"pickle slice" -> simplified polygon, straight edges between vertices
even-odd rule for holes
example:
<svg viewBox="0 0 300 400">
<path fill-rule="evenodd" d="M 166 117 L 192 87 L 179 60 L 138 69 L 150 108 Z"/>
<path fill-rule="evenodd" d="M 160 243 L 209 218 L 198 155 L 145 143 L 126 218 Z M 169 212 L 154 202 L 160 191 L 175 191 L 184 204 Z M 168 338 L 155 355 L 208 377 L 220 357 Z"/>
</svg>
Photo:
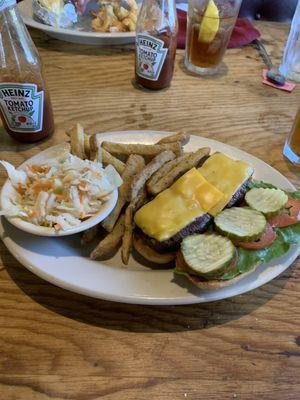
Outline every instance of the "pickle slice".
<svg viewBox="0 0 300 400">
<path fill-rule="evenodd" d="M 214 220 L 216 228 L 219 232 L 228 237 L 234 240 L 239 241 L 249 242 L 254 241 L 260 238 L 262 234 L 265 230 L 267 221 L 263 214 L 258 211 L 252 209 L 247 207 L 231 207 L 233 208 L 226 209 L 216 216 Z"/>
<path fill-rule="evenodd" d="M 186 237 L 181 244 L 181 251 L 184 259 L 187 264 L 196 274 L 208 279 L 219 277 L 230 264 L 233 260 L 236 254 L 235 248 L 232 242 L 228 238 L 215 234 L 198 234 Z"/>
<path fill-rule="evenodd" d="M 288 201 L 288 197 L 285 192 L 279 189 L 267 188 L 254 188 L 246 193 L 245 200 L 250 207 L 254 209 L 263 213 L 266 217 L 270 217 L 275 215 L 279 213 L 284 207 Z"/>
</svg>

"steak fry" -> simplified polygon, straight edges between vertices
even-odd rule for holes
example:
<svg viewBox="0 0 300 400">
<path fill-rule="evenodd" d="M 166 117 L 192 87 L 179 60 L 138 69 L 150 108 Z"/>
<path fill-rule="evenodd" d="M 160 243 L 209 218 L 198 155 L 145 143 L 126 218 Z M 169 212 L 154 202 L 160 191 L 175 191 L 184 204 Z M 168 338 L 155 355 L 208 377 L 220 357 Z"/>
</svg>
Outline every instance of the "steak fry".
<svg viewBox="0 0 300 400">
<path fill-rule="evenodd" d="M 113 165 L 119 174 L 122 174 L 125 168 L 125 164 L 121 161 L 112 155 L 101 147 L 101 138 L 98 134 L 94 134 L 89 137 L 90 153 L 90 158 L 91 160 L 95 160 L 99 162 L 102 162 L 107 165 L 109 164 Z"/>
<path fill-rule="evenodd" d="M 92 134 L 94 135 L 89 136 L 90 156 L 90 160 L 100 162 L 102 162 L 102 152 L 100 139 L 97 136 L 97 134 Z"/>
<path fill-rule="evenodd" d="M 82 125 L 78 123 L 67 132 L 68 136 L 70 136 L 71 148 L 71 152 L 76 156 L 82 159 L 86 159 L 85 146 L 85 138 L 84 129 Z"/>
<path fill-rule="evenodd" d="M 157 182 L 152 185 L 148 185 L 147 188 L 148 192 L 153 195 L 157 195 L 157 194 L 171 186 L 173 182 L 181 176 L 192 168 L 198 165 L 202 159 L 209 155 L 211 149 L 207 147 L 206 148 L 202 148 L 193 153 L 186 159 L 181 160 L 181 162 L 174 167 L 170 172 L 163 176 Z"/>
<path fill-rule="evenodd" d="M 137 197 L 138 193 L 142 190 L 144 186 L 147 181 L 151 176 L 154 173 L 160 168 L 167 162 L 174 159 L 175 158 L 175 154 L 171 151 L 164 151 L 156 156 L 151 162 L 147 164 L 145 168 L 137 175 L 135 177 L 132 182 L 131 189 L 131 199 L 132 201 Z"/>
<path fill-rule="evenodd" d="M 174 159 L 166 163 L 153 174 L 147 182 L 147 189 L 150 188 L 151 189 L 162 177 L 166 175 L 171 171 L 179 164 L 188 159 L 192 153 L 186 153 L 181 156 Z"/>
<path fill-rule="evenodd" d="M 114 228 L 104 239 L 100 241 L 96 248 L 94 249 L 90 255 L 91 259 L 95 260 L 99 258 L 104 258 L 108 256 L 114 251 L 116 250 L 122 239 L 122 237 L 124 233 L 124 219 L 125 221 L 124 215 L 121 215 Z"/>
<path fill-rule="evenodd" d="M 182 152 L 181 142 L 175 142 L 163 144 L 128 144 L 111 142 L 103 141 L 102 144 L 102 148 L 108 151 L 113 154 L 123 155 L 138 154 L 144 156 L 151 156 L 153 157 L 162 152 L 166 150 L 173 151 L 176 155 L 180 155 Z"/>
<path fill-rule="evenodd" d="M 83 245 L 83 246 L 89 243 L 97 236 L 98 230 L 98 225 L 96 225 L 92 227 L 83 232 L 83 234 L 81 238 L 81 245 Z"/>
<path fill-rule="evenodd" d="M 133 219 L 133 212 L 134 210 L 132 204 L 129 204 L 125 212 L 125 228 L 124 233 L 122 238 L 122 242 L 121 257 L 124 264 L 127 265 L 129 260 L 130 253 L 132 248 L 132 244 L 133 226 L 134 226 Z"/>
<path fill-rule="evenodd" d="M 131 186 L 133 178 L 137 174 L 144 168 L 145 164 L 143 157 L 134 154 L 129 156 L 127 161 L 122 175 L 123 183 L 119 189 L 119 194 L 117 203 L 115 207 L 109 216 L 102 222 L 102 226 L 109 232 L 111 232 L 120 214 L 122 209 L 126 202 L 130 200 Z"/>
<path fill-rule="evenodd" d="M 122 249 L 121 254 L 123 263 L 127 265 L 129 260 L 130 253 L 132 248 L 133 234 L 134 227 L 135 225 L 133 219 L 134 212 L 142 206 L 147 200 L 147 192 L 145 187 L 143 187 L 135 198 L 131 201 L 126 210 L 125 215 L 125 230 L 124 235 L 122 241 Z"/>
<path fill-rule="evenodd" d="M 177 134 L 171 135 L 163 138 L 158 141 L 157 144 L 163 144 L 175 142 L 183 142 L 187 143 L 189 141 L 190 137 L 190 135 L 185 132 L 178 132 Z"/>
<path fill-rule="evenodd" d="M 122 174 L 124 171 L 125 167 L 125 163 L 122 162 L 122 161 L 115 157 L 107 151 L 105 149 L 101 148 L 102 156 L 102 161 L 103 163 L 108 165 L 109 164 L 113 165 L 119 174 Z"/>
</svg>

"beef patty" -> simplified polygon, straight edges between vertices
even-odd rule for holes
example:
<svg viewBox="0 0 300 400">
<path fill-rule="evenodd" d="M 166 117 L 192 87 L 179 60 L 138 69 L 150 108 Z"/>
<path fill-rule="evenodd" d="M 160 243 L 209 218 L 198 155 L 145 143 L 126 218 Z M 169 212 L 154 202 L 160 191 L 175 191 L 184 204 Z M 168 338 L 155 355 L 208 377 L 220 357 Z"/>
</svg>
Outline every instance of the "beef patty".
<svg viewBox="0 0 300 400">
<path fill-rule="evenodd" d="M 165 252 L 176 251 L 180 248 L 180 244 L 183 239 L 187 236 L 199 233 L 203 233 L 208 227 L 212 220 L 212 217 L 208 214 L 204 214 L 196 219 L 178 232 L 175 235 L 168 239 L 163 241 L 159 241 L 143 233 L 141 229 L 136 228 L 138 233 L 142 235 L 146 242 L 153 248 L 157 251 L 163 253 Z"/>
</svg>

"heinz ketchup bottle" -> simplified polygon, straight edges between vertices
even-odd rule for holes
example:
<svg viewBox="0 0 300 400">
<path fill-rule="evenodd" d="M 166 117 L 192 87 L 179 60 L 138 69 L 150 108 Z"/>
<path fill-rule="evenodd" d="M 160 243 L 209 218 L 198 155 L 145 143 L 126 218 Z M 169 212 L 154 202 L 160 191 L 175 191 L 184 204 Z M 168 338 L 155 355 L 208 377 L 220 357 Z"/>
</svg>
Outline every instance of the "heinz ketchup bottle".
<svg viewBox="0 0 300 400">
<path fill-rule="evenodd" d="M 143 0 L 142 6 L 138 17 L 136 29 L 136 58 L 135 75 L 137 83 L 148 89 L 156 90 L 165 88 L 169 86 L 172 80 L 177 43 L 177 35 L 178 27 L 175 0 Z"/>
<path fill-rule="evenodd" d="M 49 94 L 46 89 L 45 82 L 42 73 L 40 59 L 36 48 L 20 16 L 15 0 L 0 0 L 0 115 L 5 129 L 14 139 L 24 142 L 35 142 L 47 136 L 53 132 L 54 126 L 52 109 Z"/>
</svg>

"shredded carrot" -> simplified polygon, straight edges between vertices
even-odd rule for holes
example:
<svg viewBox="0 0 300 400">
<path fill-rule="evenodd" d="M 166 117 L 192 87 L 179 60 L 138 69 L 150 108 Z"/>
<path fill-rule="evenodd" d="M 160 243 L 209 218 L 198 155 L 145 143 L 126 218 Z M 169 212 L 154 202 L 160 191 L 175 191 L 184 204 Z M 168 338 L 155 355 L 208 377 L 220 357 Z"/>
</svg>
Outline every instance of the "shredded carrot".
<svg viewBox="0 0 300 400">
<path fill-rule="evenodd" d="M 65 196 L 62 194 L 56 194 L 57 201 L 58 200 L 65 200 Z"/>
<path fill-rule="evenodd" d="M 102 199 L 107 197 L 109 195 L 107 194 L 103 195 L 99 195 L 98 194 L 97 199 Z"/>
<path fill-rule="evenodd" d="M 49 166 L 40 166 L 42 165 L 30 164 L 32 165 L 28 165 L 29 169 L 33 172 L 41 173 L 45 173 L 49 172 L 50 168 Z"/>
<path fill-rule="evenodd" d="M 53 182 L 49 181 L 47 182 L 35 182 L 33 185 L 33 189 L 36 194 L 43 190 L 47 191 L 51 189 L 53 189 Z"/>
<path fill-rule="evenodd" d="M 25 191 L 25 189 L 20 185 L 22 184 L 17 184 L 19 185 L 15 188 L 17 192 L 21 195 L 23 195 Z"/>
<path fill-rule="evenodd" d="M 93 212 L 93 213 L 84 214 L 84 217 L 80 219 L 85 219 L 93 216 L 97 214 L 97 212 Z"/>
<path fill-rule="evenodd" d="M 79 192 L 79 199 L 81 204 L 83 204 L 85 195 L 84 192 L 80 191 Z"/>
<path fill-rule="evenodd" d="M 34 217 L 38 216 L 38 212 L 35 210 L 31 210 L 29 213 L 29 217 L 33 218 Z"/>
</svg>

